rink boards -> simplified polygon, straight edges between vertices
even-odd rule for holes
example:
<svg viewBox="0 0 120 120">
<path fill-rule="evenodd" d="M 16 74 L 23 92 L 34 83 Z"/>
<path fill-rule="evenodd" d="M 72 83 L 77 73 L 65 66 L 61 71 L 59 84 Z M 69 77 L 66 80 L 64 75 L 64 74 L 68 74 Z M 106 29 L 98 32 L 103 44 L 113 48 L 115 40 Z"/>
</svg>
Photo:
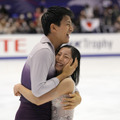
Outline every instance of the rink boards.
<svg viewBox="0 0 120 120">
<path fill-rule="evenodd" d="M 114 34 L 74 34 L 70 35 L 70 40 L 69 44 L 70 44 L 76 47 L 80 50 L 82 57 L 98 57 L 115 56 L 120 56 L 120 34 L 118 33 Z M 21 34 L 17 35 L 1 35 L 0 38 L 0 59 L 22 59 L 26 58 L 32 49 L 40 40 L 43 35 L 44 34 Z"/>
</svg>

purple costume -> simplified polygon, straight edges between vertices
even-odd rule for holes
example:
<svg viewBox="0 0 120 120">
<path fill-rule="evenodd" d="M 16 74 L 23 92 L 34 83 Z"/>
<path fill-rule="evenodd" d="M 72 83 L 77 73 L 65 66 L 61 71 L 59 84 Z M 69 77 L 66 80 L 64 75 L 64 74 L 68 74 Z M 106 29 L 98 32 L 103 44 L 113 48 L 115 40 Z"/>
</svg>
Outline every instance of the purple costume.
<svg viewBox="0 0 120 120">
<path fill-rule="evenodd" d="M 41 40 L 33 49 L 29 55 L 23 69 L 22 73 L 21 82 L 26 88 L 30 89 L 35 96 L 38 97 L 48 92 L 54 88 L 59 84 L 59 80 L 55 77 L 55 51 L 53 46 L 49 39 L 45 36 L 43 36 Z M 46 103 L 42 105 L 38 106 L 31 103 L 26 99 L 22 96 L 20 98 L 21 103 L 15 117 L 15 120 L 51 120 L 51 102 Z"/>
</svg>

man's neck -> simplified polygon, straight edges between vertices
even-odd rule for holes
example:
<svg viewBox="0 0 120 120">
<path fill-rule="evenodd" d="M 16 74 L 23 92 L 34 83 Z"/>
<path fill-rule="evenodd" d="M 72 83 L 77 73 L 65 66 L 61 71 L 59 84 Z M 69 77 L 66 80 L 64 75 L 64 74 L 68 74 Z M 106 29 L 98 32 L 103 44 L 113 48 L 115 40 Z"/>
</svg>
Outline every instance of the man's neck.
<svg viewBox="0 0 120 120">
<path fill-rule="evenodd" d="M 53 45 L 55 49 L 55 51 L 58 47 L 62 46 L 61 45 L 55 36 L 54 36 L 50 34 L 47 36 L 49 40 L 50 40 Z"/>
</svg>

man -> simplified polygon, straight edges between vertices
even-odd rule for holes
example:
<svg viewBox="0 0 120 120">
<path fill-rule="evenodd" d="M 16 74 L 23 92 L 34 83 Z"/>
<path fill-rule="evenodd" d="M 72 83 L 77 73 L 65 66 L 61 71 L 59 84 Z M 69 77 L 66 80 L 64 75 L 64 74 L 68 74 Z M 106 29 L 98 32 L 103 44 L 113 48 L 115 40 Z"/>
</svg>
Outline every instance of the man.
<svg viewBox="0 0 120 120">
<path fill-rule="evenodd" d="M 77 61 L 74 62 L 72 66 L 71 65 L 72 61 L 70 61 L 68 65 L 64 68 L 62 73 L 59 75 L 55 77 L 55 50 L 61 45 L 69 42 L 69 34 L 73 31 L 71 19 L 72 13 L 71 11 L 63 7 L 56 7 L 58 6 L 49 8 L 47 12 L 43 15 L 41 20 L 43 29 L 45 36 L 43 36 L 40 42 L 34 47 L 32 51 L 29 55 L 22 72 L 22 76 L 21 81 L 23 85 L 29 89 L 31 89 L 34 96 L 39 97 L 48 92 L 54 88 L 65 78 L 69 76 L 73 73 L 77 66 Z M 16 116 L 15 120 L 51 120 L 51 102 L 38 106 L 35 105 L 31 103 L 22 96 L 21 96 L 20 100 L 21 102 L 20 106 L 16 115 Z M 66 98 L 67 103 L 69 103 L 69 106 L 66 106 L 65 109 L 71 109 L 78 105 L 80 103 L 81 99 L 81 98 L 78 92 L 77 92 L 69 97 L 72 97 L 70 98 Z"/>
</svg>

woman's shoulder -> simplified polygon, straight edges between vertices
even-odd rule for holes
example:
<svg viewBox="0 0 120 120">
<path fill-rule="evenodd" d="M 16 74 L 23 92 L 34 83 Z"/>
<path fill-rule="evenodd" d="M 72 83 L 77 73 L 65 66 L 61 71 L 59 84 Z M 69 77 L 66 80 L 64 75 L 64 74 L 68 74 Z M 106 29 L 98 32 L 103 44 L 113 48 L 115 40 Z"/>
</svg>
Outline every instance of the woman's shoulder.
<svg viewBox="0 0 120 120">
<path fill-rule="evenodd" d="M 71 76 L 66 78 L 63 80 L 66 82 L 72 83 L 70 84 L 75 84 Z"/>
<path fill-rule="evenodd" d="M 66 88 L 67 87 L 71 93 L 72 92 L 73 92 L 75 88 L 75 84 L 72 78 L 70 77 L 65 78 L 63 81 L 62 81 Z"/>
</svg>

